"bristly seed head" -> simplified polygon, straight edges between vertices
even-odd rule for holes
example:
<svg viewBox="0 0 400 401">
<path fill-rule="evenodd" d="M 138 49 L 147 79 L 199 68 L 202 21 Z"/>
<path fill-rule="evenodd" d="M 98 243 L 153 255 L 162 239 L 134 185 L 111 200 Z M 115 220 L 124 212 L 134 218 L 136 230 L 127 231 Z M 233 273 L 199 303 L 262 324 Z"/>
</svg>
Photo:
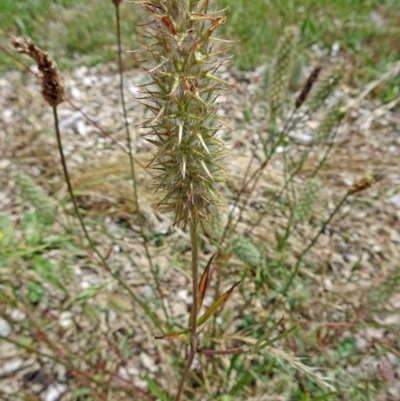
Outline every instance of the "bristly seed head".
<svg viewBox="0 0 400 401">
<path fill-rule="evenodd" d="M 211 218 L 210 207 L 218 203 L 218 193 L 215 187 L 216 183 L 224 180 L 224 173 L 219 164 L 225 152 L 223 144 L 215 137 L 222 124 L 216 115 L 219 104 L 220 88 L 225 82 L 213 75 L 225 61 L 217 58 L 225 49 L 216 47 L 217 41 L 212 35 L 217 28 L 226 21 L 218 12 L 210 12 L 210 0 L 156 0 L 137 2 L 150 17 L 150 22 L 145 25 L 143 36 L 146 41 L 142 48 L 149 60 L 142 62 L 142 66 L 151 77 L 151 81 L 147 86 L 141 100 L 152 114 L 145 124 L 149 130 L 145 138 L 157 148 L 149 165 L 159 172 L 155 178 L 157 189 L 166 193 L 159 206 L 165 212 L 173 211 L 175 215 L 174 225 L 185 227 L 189 221 L 194 224 Z"/>
</svg>

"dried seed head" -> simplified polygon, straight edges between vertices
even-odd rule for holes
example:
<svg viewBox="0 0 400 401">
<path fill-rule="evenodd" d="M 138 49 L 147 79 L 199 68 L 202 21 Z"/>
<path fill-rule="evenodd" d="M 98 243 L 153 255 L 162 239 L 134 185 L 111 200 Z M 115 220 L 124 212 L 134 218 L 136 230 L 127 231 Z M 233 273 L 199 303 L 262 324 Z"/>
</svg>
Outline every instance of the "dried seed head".
<svg viewBox="0 0 400 401">
<path fill-rule="evenodd" d="M 27 37 L 12 37 L 11 43 L 19 53 L 23 53 L 34 59 L 38 66 L 38 68 L 41 74 L 42 88 L 42 94 L 46 102 L 53 107 L 54 107 L 63 101 L 64 89 L 60 73 L 55 63 L 49 58 L 48 54 L 41 49 L 37 47 L 31 39 Z"/>
<path fill-rule="evenodd" d="M 356 194 L 365 190 L 371 187 L 375 181 L 375 177 L 370 173 L 367 173 L 366 175 L 354 184 L 352 186 L 349 190 L 350 195 L 351 194 Z"/>
<path fill-rule="evenodd" d="M 138 3 L 150 17 L 150 22 L 146 24 L 144 33 L 145 43 L 142 48 L 148 60 L 142 62 L 142 66 L 150 76 L 151 81 L 145 90 L 141 100 L 152 114 L 144 126 L 149 129 L 145 138 L 156 147 L 153 159 L 149 162 L 150 166 L 158 171 L 155 181 L 157 189 L 164 192 L 165 196 L 159 204 L 160 209 L 166 212 L 173 211 L 175 215 L 174 224 L 185 227 L 188 222 L 197 222 L 210 219 L 212 215 L 211 206 L 218 203 L 218 193 L 214 185 L 225 178 L 219 163 L 224 154 L 224 145 L 215 137 L 221 123 L 216 113 L 220 97 L 219 89 L 225 82 L 213 75 L 224 61 L 218 58 L 224 49 L 216 47 L 217 41 L 213 34 L 216 28 L 224 23 L 225 19 L 216 12 L 209 12 L 209 1 L 155 0 Z"/>
<path fill-rule="evenodd" d="M 341 79 L 342 77 L 342 71 L 337 67 L 327 73 L 315 87 L 308 98 L 307 103 L 308 107 L 313 111 L 319 108 L 324 102 L 331 94 Z"/>
<path fill-rule="evenodd" d="M 320 66 L 316 66 L 311 72 L 295 102 L 295 108 L 298 109 L 303 104 L 312 88 L 318 77 L 322 69 L 322 67 Z"/>
</svg>

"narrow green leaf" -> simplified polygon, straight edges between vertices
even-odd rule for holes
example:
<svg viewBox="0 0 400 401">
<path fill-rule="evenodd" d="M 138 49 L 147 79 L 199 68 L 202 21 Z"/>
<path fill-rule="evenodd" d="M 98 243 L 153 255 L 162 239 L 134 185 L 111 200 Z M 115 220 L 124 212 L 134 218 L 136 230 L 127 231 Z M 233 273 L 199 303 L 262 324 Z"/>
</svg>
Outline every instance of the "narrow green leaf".
<svg viewBox="0 0 400 401">
<path fill-rule="evenodd" d="M 231 388 L 230 394 L 235 395 L 233 394 L 238 394 L 239 392 L 243 390 L 243 388 L 255 380 L 255 375 L 252 369 L 248 370 L 245 370 L 241 372 L 238 376 L 236 383 L 232 389 Z"/>
<path fill-rule="evenodd" d="M 86 387 L 82 387 L 73 392 L 72 397 L 73 397 L 73 401 L 78 401 L 87 397 L 85 396 L 89 396 L 91 392 L 90 388 Z"/>
<path fill-rule="evenodd" d="M 328 398 L 333 396 L 337 396 L 339 394 L 336 392 L 331 392 L 329 393 L 328 393 L 313 399 L 312 401 L 322 401 L 328 399 Z"/>
<path fill-rule="evenodd" d="M 216 313 L 218 309 L 224 305 L 234 289 L 240 282 L 237 282 L 226 292 L 218 298 L 204 314 L 198 319 L 197 324 L 199 326 L 203 324 L 211 317 Z"/>
<path fill-rule="evenodd" d="M 80 304 L 84 303 L 95 296 L 105 287 L 109 284 L 108 282 L 97 285 L 94 285 L 86 289 L 81 292 L 71 300 L 68 303 L 65 307 L 65 310 L 67 310 L 71 307 L 76 304 Z"/>
<path fill-rule="evenodd" d="M 37 281 L 29 280 L 26 285 L 27 289 L 27 298 L 29 302 L 33 304 L 37 304 L 41 300 L 45 293 L 45 290 L 41 283 Z"/>
<path fill-rule="evenodd" d="M 257 348 L 258 346 L 271 335 L 274 330 L 283 322 L 284 318 L 284 316 L 282 316 L 282 318 L 277 322 L 260 337 L 254 346 L 254 348 L 258 349 Z"/>
<path fill-rule="evenodd" d="M 156 382 L 155 380 L 146 375 L 141 377 L 143 381 L 147 382 L 149 392 L 160 400 L 163 401 L 171 401 L 171 399 L 164 391 Z"/>
<path fill-rule="evenodd" d="M 255 346 L 255 349 L 259 350 L 265 348 L 270 345 L 279 340 L 285 337 L 297 328 L 298 325 L 297 324 L 295 325 L 283 333 L 260 345 L 256 348 Z"/>
<path fill-rule="evenodd" d="M 3 292 L 2 293 L 3 289 L 0 293 L 0 301 L 1 301 L 14 307 L 18 304 L 17 303 L 16 300 L 13 299 Z"/>
<path fill-rule="evenodd" d="M 186 334 L 190 332 L 190 329 L 186 329 L 184 330 L 171 332 L 163 335 L 161 336 L 154 336 L 154 339 L 167 340 L 173 340 L 179 338 L 181 335 Z"/>
<path fill-rule="evenodd" d="M 4 215 L 0 215 L 0 249 L 5 248 L 9 246 L 14 242 L 15 238 L 13 226 L 13 224 L 10 218 Z"/>
</svg>

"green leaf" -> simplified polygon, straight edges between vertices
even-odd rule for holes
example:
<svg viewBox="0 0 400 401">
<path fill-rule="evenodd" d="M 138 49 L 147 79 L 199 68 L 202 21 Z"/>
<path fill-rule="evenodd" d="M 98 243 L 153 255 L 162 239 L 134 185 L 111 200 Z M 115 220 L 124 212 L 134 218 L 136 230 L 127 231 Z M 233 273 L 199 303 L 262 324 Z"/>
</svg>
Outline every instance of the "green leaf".
<svg viewBox="0 0 400 401">
<path fill-rule="evenodd" d="M 65 305 L 65 309 L 67 310 L 74 305 L 86 303 L 85 302 L 97 295 L 102 289 L 108 285 L 108 282 L 105 283 L 99 284 L 98 285 L 94 285 L 82 291 Z"/>
<path fill-rule="evenodd" d="M 45 234 L 43 224 L 38 213 L 35 212 L 31 213 L 25 213 L 21 221 L 21 226 L 24 232 L 26 241 L 28 244 L 33 245 L 40 244 L 42 241 Z"/>
<path fill-rule="evenodd" d="M 230 392 L 233 395 L 239 392 L 246 386 L 251 383 L 255 381 L 255 378 L 253 373 L 251 369 L 250 371 L 245 371 L 240 373 L 238 379 L 236 383 Z"/>
<path fill-rule="evenodd" d="M 277 322 L 260 337 L 254 346 L 254 347 L 256 350 L 258 346 L 271 335 L 274 330 L 283 322 L 284 318 L 284 316 L 282 316 L 282 318 Z"/>
<path fill-rule="evenodd" d="M 146 382 L 147 382 L 148 386 L 148 389 L 151 394 L 155 396 L 162 401 L 172 401 L 172 398 L 167 395 L 164 391 L 155 381 L 155 380 L 146 375 L 147 376 L 141 376 L 141 379 Z"/>
<path fill-rule="evenodd" d="M 17 303 L 15 299 L 13 299 L 6 294 L 5 293 L 3 290 L 3 289 L 0 288 L 0 301 L 5 303 L 6 304 L 10 305 L 14 307 L 18 304 Z"/>
<path fill-rule="evenodd" d="M 218 401 L 232 401 L 233 399 L 234 398 L 230 395 L 225 394 L 221 396 L 218 399 Z"/>
<path fill-rule="evenodd" d="M 12 243 L 14 238 L 14 234 L 13 225 L 11 220 L 8 216 L 0 215 L 0 249 L 3 248 L 10 246 Z"/>
<path fill-rule="evenodd" d="M 226 302 L 234 289 L 240 282 L 237 282 L 226 292 L 219 297 L 203 315 L 198 319 L 197 324 L 199 326 L 203 324 L 215 314 L 219 308 L 223 306 Z"/>
<path fill-rule="evenodd" d="M 185 329 L 185 330 L 170 332 L 161 336 L 154 336 L 155 339 L 168 340 L 172 340 L 176 339 L 182 335 L 190 332 L 190 329 Z"/>
<path fill-rule="evenodd" d="M 124 335 L 120 341 L 119 346 L 119 348 L 122 352 L 124 359 L 128 360 L 131 358 L 132 354 L 132 348 L 130 342 L 130 338 L 131 338 L 129 334 L 125 335 Z"/>
<path fill-rule="evenodd" d="M 356 339 L 353 337 L 349 337 L 345 339 L 335 348 L 337 353 L 340 358 L 344 358 L 347 357 L 353 353 L 356 352 L 357 348 Z"/>
<path fill-rule="evenodd" d="M 32 260 L 30 264 L 31 268 L 37 272 L 45 279 L 51 282 L 58 282 L 60 278 L 59 274 L 60 270 L 59 267 L 54 264 L 41 256 L 35 256 Z"/>
<path fill-rule="evenodd" d="M 37 304 L 41 300 L 45 293 L 45 290 L 41 283 L 36 281 L 29 280 L 26 285 L 27 285 L 27 298 L 29 302 L 33 304 Z"/>
<path fill-rule="evenodd" d="M 90 397 L 91 392 L 90 388 L 86 387 L 82 387 L 73 392 L 73 401 L 79 401 L 84 399 L 86 400 L 89 395 Z"/>
<path fill-rule="evenodd" d="M 339 394 L 336 392 L 332 392 L 325 394 L 316 398 L 313 398 L 312 401 L 322 401 L 328 399 L 328 398 L 333 396 L 337 396 Z"/>
<path fill-rule="evenodd" d="M 99 323 L 100 318 L 96 312 L 95 308 L 94 308 L 86 303 L 82 305 L 82 311 L 84 312 L 85 316 L 87 316 L 90 321 L 96 324 Z"/>
<path fill-rule="evenodd" d="M 228 369 L 226 373 L 226 377 L 229 378 L 231 375 L 233 370 L 240 371 L 243 367 L 243 363 L 241 359 L 240 360 L 241 355 L 239 354 L 234 354 L 231 359 L 229 368 Z"/>
<path fill-rule="evenodd" d="M 267 347 L 268 346 L 285 337 L 297 328 L 298 325 L 297 324 L 295 325 L 283 333 L 260 345 L 256 348 L 255 346 L 255 349 L 259 350 Z"/>
<path fill-rule="evenodd" d="M 31 268 L 40 274 L 45 280 L 54 285 L 63 292 L 64 296 L 68 294 L 67 290 L 62 283 L 61 271 L 60 267 L 56 265 L 47 259 L 46 259 L 41 256 L 34 256 L 30 264 Z"/>
</svg>

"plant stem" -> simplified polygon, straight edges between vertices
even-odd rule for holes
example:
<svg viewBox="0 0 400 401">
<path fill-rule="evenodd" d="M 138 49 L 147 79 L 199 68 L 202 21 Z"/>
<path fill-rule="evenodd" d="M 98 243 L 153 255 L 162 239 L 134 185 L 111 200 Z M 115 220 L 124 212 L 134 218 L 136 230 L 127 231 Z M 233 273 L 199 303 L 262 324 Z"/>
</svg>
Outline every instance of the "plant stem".
<svg viewBox="0 0 400 401">
<path fill-rule="evenodd" d="M 297 262 L 290 276 L 282 290 L 278 292 L 285 294 L 288 290 L 292 284 L 294 279 L 297 274 L 302 261 L 304 257 L 314 245 L 315 245 L 319 238 L 333 218 L 341 208 L 351 193 L 351 191 L 347 191 L 325 222 L 321 226 L 317 233 L 307 246 L 302 252 L 298 258 Z"/>
<path fill-rule="evenodd" d="M 155 283 L 159 294 L 163 311 L 166 319 L 169 320 L 169 316 L 165 306 L 164 297 L 160 285 L 159 279 L 152 260 L 149 250 L 147 237 L 144 231 L 144 226 L 139 204 L 138 199 L 137 181 L 136 177 L 135 164 L 133 158 L 133 153 L 132 140 L 129 127 L 126 104 L 124 92 L 124 79 L 122 57 L 121 32 L 120 23 L 119 3 L 114 3 L 115 7 L 116 25 L 117 30 L 116 34 L 117 38 L 118 54 L 118 67 L 120 82 L 120 94 L 123 112 L 125 130 L 128 149 L 128 155 L 130 166 L 130 172 L 133 183 L 133 196 L 139 223 L 140 233 L 142 238 L 146 256 Z"/>
<path fill-rule="evenodd" d="M 184 370 L 181 379 L 177 393 L 175 397 L 175 401 L 179 401 L 181 397 L 183 390 L 184 385 L 188 375 L 196 353 L 197 351 L 197 326 L 198 304 L 198 249 L 197 226 L 197 221 L 191 221 L 190 224 L 191 249 L 192 259 L 192 288 L 193 296 L 192 319 L 192 324 L 190 334 L 190 350 Z"/>
<path fill-rule="evenodd" d="M 158 318 L 155 313 L 151 311 L 147 304 L 140 300 L 134 293 L 125 281 L 115 272 L 110 267 L 105 259 L 97 249 L 88 232 L 79 209 L 73 190 L 64 154 L 58 120 L 57 107 L 52 106 L 55 126 L 56 138 L 58 146 L 64 176 L 73 205 L 75 213 L 80 223 L 82 229 L 91 249 L 100 260 L 103 266 L 112 276 L 117 282 L 127 290 L 131 297 L 132 297 L 151 319 L 157 328 L 162 329 L 162 326 Z"/>
</svg>

